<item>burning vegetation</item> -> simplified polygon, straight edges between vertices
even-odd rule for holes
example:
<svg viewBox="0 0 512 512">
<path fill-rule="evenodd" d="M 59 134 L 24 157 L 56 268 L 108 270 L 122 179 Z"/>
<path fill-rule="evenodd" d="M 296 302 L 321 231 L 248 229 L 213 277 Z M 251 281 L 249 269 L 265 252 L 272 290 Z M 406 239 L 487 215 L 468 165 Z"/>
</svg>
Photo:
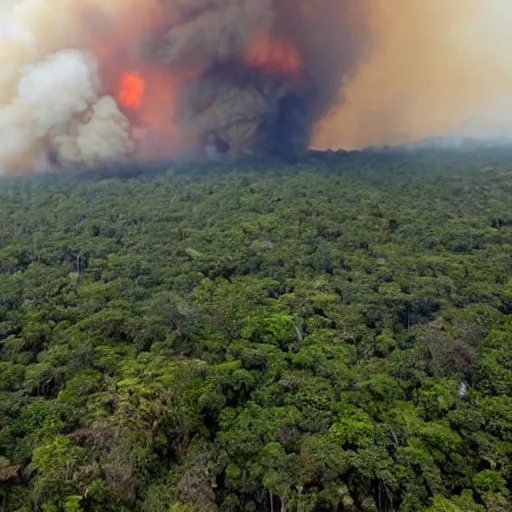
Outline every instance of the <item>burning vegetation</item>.
<svg viewBox="0 0 512 512">
<path fill-rule="evenodd" d="M 321 0 L 314 10 L 306 0 L 111 0 L 82 0 L 71 5 L 63 0 L 24 0 L 13 9 L 0 52 L 1 83 L 0 120 L 4 140 L 0 146 L 0 162 L 4 172 L 72 165 L 91 167 L 128 160 L 146 161 L 167 158 L 213 156 L 223 154 L 278 154 L 291 157 L 309 146 L 313 127 L 337 101 L 342 79 L 352 67 L 361 46 L 350 33 L 349 25 L 354 16 L 348 0 Z"/>
</svg>

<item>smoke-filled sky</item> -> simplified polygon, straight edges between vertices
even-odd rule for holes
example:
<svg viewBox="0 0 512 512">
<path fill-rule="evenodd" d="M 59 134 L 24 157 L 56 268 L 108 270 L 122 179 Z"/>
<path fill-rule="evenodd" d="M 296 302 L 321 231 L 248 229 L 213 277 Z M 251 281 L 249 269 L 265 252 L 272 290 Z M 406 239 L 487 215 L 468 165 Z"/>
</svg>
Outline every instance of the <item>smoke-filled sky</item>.
<svg viewBox="0 0 512 512">
<path fill-rule="evenodd" d="M 433 136 L 458 134 L 485 137 L 512 135 L 512 61 L 508 54 L 512 45 L 512 0 L 299 0 L 0 0 L 0 173 L 74 166 L 95 167 L 121 161 L 148 160 L 194 155 L 292 153 L 311 145 L 320 148 L 358 148 L 370 145 L 397 144 Z"/>
<path fill-rule="evenodd" d="M 345 101 L 317 131 L 316 142 L 317 147 L 340 147 L 357 148 L 362 146 L 401 143 L 444 134 L 456 134 L 482 136 L 512 135 L 512 0 L 372 0 L 369 12 L 371 28 L 372 47 L 368 57 L 360 63 L 354 77 L 348 80 L 344 89 Z"/>
</svg>

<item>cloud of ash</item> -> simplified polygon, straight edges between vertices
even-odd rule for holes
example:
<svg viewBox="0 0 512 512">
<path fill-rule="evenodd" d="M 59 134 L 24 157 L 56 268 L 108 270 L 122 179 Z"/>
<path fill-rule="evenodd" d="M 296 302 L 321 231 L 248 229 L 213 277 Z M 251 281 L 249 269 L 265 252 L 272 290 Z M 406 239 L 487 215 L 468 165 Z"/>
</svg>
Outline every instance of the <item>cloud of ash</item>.
<svg viewBox="0 0 512 512">
<path fill-rule="evenodd" d="M 343 79 L 351 73 L 365 48 L 363 2 L 356 8 L 351 0 L 317 0 L 314 5 L 309 0 L 74 0 L 7 0 L 0 8 L 0 86 L 0 170 L 5 173 L 54 168 L 106 166 L 124 161 L 147 161 L 187 155 L 261 153 L 295 154 L 309 145 L 314 127 L 338 101 Z"/>
<path fill-rule="evenodd" d="M 371 51 L 360 63 L 355 74 L 344 86 L 344 102 L 317 127 L 314 144 L 318 148 L 342 147 L 358 148 L 370 145 L 398 144 L 435 136 L 468 136 L 481 138 L 512 137 L 512 61 L 509 56 L 512 45 L 512 2 L 508 0 L 373 0 L 368 11 L 368 23 L 372 41 Z"/>
</svg>

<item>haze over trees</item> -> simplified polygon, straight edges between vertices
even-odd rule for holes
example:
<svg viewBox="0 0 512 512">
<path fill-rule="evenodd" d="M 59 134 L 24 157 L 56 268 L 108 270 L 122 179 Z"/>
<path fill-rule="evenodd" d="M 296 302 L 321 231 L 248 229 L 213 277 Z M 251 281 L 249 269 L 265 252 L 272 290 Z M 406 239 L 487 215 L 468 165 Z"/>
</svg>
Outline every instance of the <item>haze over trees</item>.
<svg viewBox="0 0 512 512">
<path fill-rule="evenodd" d="M 311 154 L 295 167 L 273 160 L 118 176 L 73 174 L 2 179 L 0 187 L 0 510 L 8 512 L 175 512 L 296 511 L 505 512 L 511 510 L 512 464 L 512 151 L 501 149 Z"/>
</svg>

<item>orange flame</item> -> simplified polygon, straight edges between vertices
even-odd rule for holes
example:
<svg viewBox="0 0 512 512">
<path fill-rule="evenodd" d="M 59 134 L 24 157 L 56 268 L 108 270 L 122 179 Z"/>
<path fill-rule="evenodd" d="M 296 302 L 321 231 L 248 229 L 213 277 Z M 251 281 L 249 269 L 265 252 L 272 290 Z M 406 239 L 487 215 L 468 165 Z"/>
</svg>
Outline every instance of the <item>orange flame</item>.
<svg viewBox="0 0 512 512">
<path fill-rule="evenodd" d="M 244 58 L 250 66 L 260 68 L 273 73 L 289 75 L 299 73 L 301 69 L 301 58 L 291 42 L 283 38 L 272 35 L 268 33 L 262 33 L 249 48 Z"/>
<path fill-rule="evenodd" d="M 118 97 L 118 102 L 120 106 L 126 109 L 139 109 L 142 105 L 144 94 L 146 90 L 146 84 L 139 72 L 126 72 L 121 75 L 119 92 Z"/>
</svg>

